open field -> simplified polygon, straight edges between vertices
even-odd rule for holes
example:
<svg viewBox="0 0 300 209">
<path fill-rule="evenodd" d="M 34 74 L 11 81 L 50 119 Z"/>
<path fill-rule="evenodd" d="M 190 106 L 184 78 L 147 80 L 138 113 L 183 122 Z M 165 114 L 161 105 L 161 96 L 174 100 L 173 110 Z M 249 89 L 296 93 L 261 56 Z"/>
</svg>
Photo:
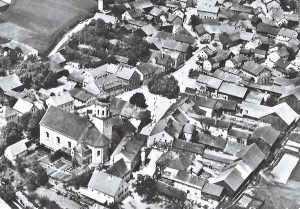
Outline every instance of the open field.
<svg viewBox="0 0 300 209">
<path fill-rule="evenodd" d="M 42 0 L 44 1 L 36 0 L 15 0 L 6 12 L 2 13 L 0 17 L 1 21 L 0 26 L 0 37 L 15 40 L 31 46 L 39 51 L 40 54 L 45 55 L 59 39 L 64 32 L 81 20 L 91 16 L 92 11 L 96 10 L 97 6 L 97 1 L 93 0 Z"/>
</svg>

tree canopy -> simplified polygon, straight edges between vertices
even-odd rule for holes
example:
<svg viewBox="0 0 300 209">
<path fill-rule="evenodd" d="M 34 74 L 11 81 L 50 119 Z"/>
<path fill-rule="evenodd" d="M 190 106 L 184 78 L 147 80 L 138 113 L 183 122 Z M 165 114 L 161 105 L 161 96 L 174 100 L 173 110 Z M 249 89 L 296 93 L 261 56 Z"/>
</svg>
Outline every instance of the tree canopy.
<svg viewBox="0 0 300 209">
<path fill-rule="evenodd" d="M 150 93 L 154 94 L 161 95 L 170 99 L 174 99 L 178 98 L 178 97 L 180 90 L 178 83 L 178 81 L 172 76 L 165 76 L 163 77 L 156 77 L 151 80 L 148 84 L 148 88 L 150 92 Z"/>
<path fill-rule="evenodd" d="M 142 108 L 147 108 L 148 104 L 147 106 L 146 101 L 144 94 L 142 93 L 136 92 L 138 93 L 133 94 L 129 101 L 132 104 Z"/>
</svg>

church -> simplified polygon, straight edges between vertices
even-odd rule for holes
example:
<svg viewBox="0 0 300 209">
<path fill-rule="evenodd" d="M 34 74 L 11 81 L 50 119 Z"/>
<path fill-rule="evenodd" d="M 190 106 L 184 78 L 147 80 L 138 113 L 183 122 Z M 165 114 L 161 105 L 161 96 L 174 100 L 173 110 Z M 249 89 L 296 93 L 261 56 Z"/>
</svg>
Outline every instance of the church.
<svg viewBox="0 0 300 209">
<path fill-rule="evenodd" d="M 110 104 L 109 99 L 107 100 L 100 99 L 93 104 L 92 113 L 90 115 L 90 119 L 81 117 L 51 105 L 40 122 L 40 144 L 54 151 L 61 150 L 69 154 L 78 161 L 79 164 L 91 164 L 97 166 L 104 163 L 109 160 L 109 151 L 111 144 L 112 128 L 110 110 Z"/>
</svg>

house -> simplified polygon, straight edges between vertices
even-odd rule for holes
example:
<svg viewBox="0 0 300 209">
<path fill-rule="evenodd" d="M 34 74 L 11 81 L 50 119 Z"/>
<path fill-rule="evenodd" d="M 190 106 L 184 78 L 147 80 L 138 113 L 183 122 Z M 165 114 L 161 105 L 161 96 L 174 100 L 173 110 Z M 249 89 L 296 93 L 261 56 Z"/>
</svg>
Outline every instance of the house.
<svg viewBox="0 0 300 209">
<path fill-rule="evenodd" d="M 146 84 L 150 81 L 151 81 L 153 77 L 163 71 L 162 67 L 158 65 L 150 63 L 141 63 L 141 64 L 137 66 L 138 71 L 141 75 L 141 80 L 142 80 L 144 84 Z"/>
<path fill-rule="evenodd" d="M 295 87 L 287 89 L 280 97 L 279 100 L 280 103 L 287 103 L 296 113 L 300 114 L 300 86 Z"/>
<path fill-rule="evenodd" d="M 109 159 L 109 147 L 110 141 L 98 130 L 101 130 L 101 124 L 96 124 L 98 129 L 94 124 L 88 120 L 77 115 L 71 113 L 59 108 L 52 106 L 50 106 L 44 116 L 40 122 L 40 143 L 42 144 L 51 150 L 55 151 L 57 150 L 61 150 L 74 157 L 76 153 L 76 148 L 80 143 L 88 148 L 88 149 L 80 149 L 81 152 L 87 152 L 89 148 L 91 151 L 91 162 L 95 164 L 103 163 Z M 77 153 L 82 156 L 86 153 Z"/>
<path fill-rule="evenodd" d="M 179 171 L 186 171 L 189 166 L 191 165 L 194 160 L 195 157 L 193 153 L 181 151 L 179 150 L 173 150 L 171 149 L 161 155 L 160 157 L 156 162 L 156 164 L 157 170 L 161 173 L 165 172 L 163 173 L 167 174 L 168 171 L 169 173 L 169 175 L 175 174 Z"/>
<path fill-rule="evenodd" d="M 202 24 L 198 24 L 200 25 L 195 26 L 195 31 L 199 38 L 201 44 L 202 43 L 210 43 L 212 39 L 212 35 L 206 31 L 206 30 Z"/>
<path fill-rule="evenodd" d="M 240 54 L 238 55 L 237 55 L 226 61 L 225 66 L 225 67 L 232 68 L 238 68 L 242 66 L 246 60 L 247 60 L 249 59 L 245 56 L 241 54 Z"/>
<path fill-rule="evenodd" d="M 286 103 L 281 103 L 271 108 L 264 113 L 263 114 L 261 117 L 261 121 L 267 123 L 271 124 L 275 129 L 282 132 L 286 132 L 299 118 L 299 115 Z"/>
<path fill-rule="evenodd" d="M 206 117 L 213 117 L 214 115 L 217 102 L 218 101 L 212 98 L 206 97 L 204 97 L 199 96 L 195 98 L 195 102 L 194 109 L 197 108 L 198 110 L 200 109 L 204 111 Z M 197 114 L 197 111 L 196 112 Z"/>
<path fill-rule="evenodd" d="M 256 143 L 261 150 L 262 150 L 267 156 L 273 147 L 274 149 L 274 146 L 279 138 L 281 134 L 280 131 L 278 131 L 275 129 L 270 125 L 259 125 L 261 126 L 257 126 L 253 132 L 253 134 L 250 139 L 248 143 L 248 144 L 252 143 Z"/>
<path fill-rule="evenodd" d="M 131 174 L 131 169 L 129 168 L 128 167 L 123 158 L 122 158 L 116 162 L 107 169 L 106 172 L 108 174 L 115 176 L 124 180 L 127 182 L 130 180 Z"/>
<path fill-rule="evenodd" d="M 3 209 L 12 209 L 1 197 L 0 200 L 0 207 Z M 7 5 L 9 5 L 8 3 Z"/>
<path fill-rule="evenodd" d="M 198 83 L 206 88 L 206 89 L 214 94 L 216 94 L 218 90 L 222 84 L 224 82 L 220 79 L 216 78 L 209 75 L 200 74 L 197 79 L 197 83 Z"/>
<path fill-rule="evenodd" d="M 224 196 L 225 195 L 225 191 L 224 187 L 220 186 L 216 184 L 212 184 L 208 182 L 206 182 L 203 187 L 202 190 L 201 195 L 202 193 L 202 198 L 205 200 L 213 200 L 219 202 Z"/>
<path fill-rule="evenodd" d="M 0 88 L 3 94 L 4 93 L 8 91 L 17 91 L 17 92 L 23 89 L 23 85 L 20 80 L 18 76 L 16 74 L 13 74 L 0 78 Z"/>
<path fill-rule="evenodd" d="M 123 83 L 124 87 L 123 88 L 124 91 L 128 91 L 136 88 L 140 86 L 141 84 L 141 77 L 137 71 L 138 71 L 136 67 L 130 66 L 131 65 L 120 64 L 116 73 L 117 78 L 121 79 Z"/>
<path fill-rule="evenodd" d="M 74 108 L 77 107 L 88 106 L 92 104 L 96 99 L 96 97 L 91 94 L 88 93 L 88 92 L 81 88 L 74 88 L 69 91 L 70 95 L 74 98 Z"/>
<path fill-rule="evenodd" d="M 204 145 L 195 143 L 189 142 L 183 140 L 177 139 L 176 138 L 173 142 L 172 147 L 173 150 L 179 150 L 181 151 L 188 152 L 192 153 L 196 155 L 202 155 L 204 151 L 205 147 Z"/>
<path fill-rule="evenodd" d="M 287 42 L 291 40 L 292 39 L 297 39 L 298 33 L 296 31 L 286 28 L 281 28 L 278 33 L 276 37 L 276 41 L 281 42 Z"/>
<path fill-rule="evenodd" d="M 17 159 L 27 154 L 28 148 L 28 144 L 29 140 L 28 139 L 24 139 L 11 145 L 6 148 L 4 152 L 4 156 L 14 165 L 16 165 L 16 159 Z"/>
<path fill-rule="evenodd" d="M 172 181 L 172 184 L 174 188 L 181 190 L 189 194 L 187 198 L 198 201 L 196 200 L 201 197 L 201 191 L 206 181 L 206 180 L 200 177 L 193 175 L 189 172 L 185 171 L 178 171 L 173 174 L 171 172 L 171 176 L 168 171 L 166 171 L 162 173 L 162 177 L 165 179 Z"/>
<path fill-rule="evenodd" d="M 205 70 L 207 72 L 212 72 L 212 71 L 221 67 L 224 67 L 225 65 L 226 60 L 229 58 L 230 54 L 230 52 L 224 51 L 218 51 L 217 55 L 209 59 L 204 61 L 203 64 L 203 70 Z"/>
<path fill-rule="evenodd" d="M 69 92 L 62 92 L 64 93 L 59 93 L 59 94 L 54 96 L 50 96 L 46 101 L 46 104 L 48 107 L 52 105 L 53 106 L 58 107 L 67 111 L 72 112 L 74 111 L 74 99 Z"/>
<path fill-rule="evenodd" d="M 273 9 L 277 9 L 281 8 L 281 4 L 280 0 L 263 0 L 262 2 L 264 3 L 268 11 L 271 11 Z"/>
<path fill-rule="evenodd" d="M 138 34 L 142 37 L 152 36 L 157 34 L 158 32 L 158 30 L 151 24 L 147 24 L 149 25 L 146 25 L 142 27 L 138 30 L 135 32 Z"/>
<path fill-rule="evenodd" d="M 153 52 L 150 59 L 152 63 L 157 65 L 161 67 L 161 70 L 157 73 L 159 74 L 163 74 L 165 73 L 173 67 L 175 66 L 175 62 L 171 57 L 171 56 L 166 53 L 158 52 Z"/>
<path fill-rule="evenodd" d="M 146 141 L 142 138 L 139 138 L 135 136 L 125 136 L 120 143 L 111 156 L 111 163 L 115 163 L 121 159 L 125 161 L 127 167 L 131 170 L 133 170 L 138 164 L 141 160 L 141 148 L 145 145 Z M 125 141 L 125 143 L 123 142 L 122 141 Z"/>
<path fill-rule="evenodd" d="M 259 64 L 258 64 L 254 62 L 248 62 L 243 65 L 242 70 L 245 74 L 252 77 L 256 83 L 258 82 L 259 78 L 264 77 L 269 77 L 271 72 L 269 72 L 271 71 L 264 66 Z"/>
<path fill-rule="evenodd" d="M 206 146 L 207 148 L 219 151 L 223 151 L 226 145 L 227 141 L 227 140 L 221 137 L 216 136 L 212 135 L 205 134 L 203 133 L 199 133 L 197 136 L 197 142 Z"/>
<path fill-rule="evenodd" d="M 258 24 L 256 29 L 258 34 L 264 35 L 268 37 L 272 37 L 275 38 L 278 34 L 280 30 L 278 27 L 268 24 L 264 23 L 260 23 Z"/>
<path fill-rule="evenodd" d="M 247 145 L 248 143 L 248 141 L 252 133 L 252 132 L 238 128 L 233 127 L 228 130 L 228 140 L 235 142 L 241 143 Z"/>
<path fill-rule="evenodd" d="M 243 87 L 235 84 L 226 82 L 222 82 L 218 90 L 218 97 L 229 100 L 237 101 L 238 102 L 242 102 L 245 98 L 248 93 L 248 88 Z"/>
<path fill-rule="evenodd" d="M 88 197 L 102 204 L 109 205 L 120 202 L 128 195 L 129 191 L 128 189 L 129 185 L 126 181 L 121 178 L 106 173 L 102 171 L 95 170 L 88 184 L 87 189 L 83 194 Z"/>
<path fill-rule="evenodd" d="M 18 112 L 20 116 L 21 116 L 26 113 L 28 112 L 33 113 L 37 111 L 38 109 L 34 104 L 24 99 L 18 99 L 13 108 L 14 110 Z"/>
<path fill-rule="evenodd" d="M 200 18 L 204 18 L 215 19 L 218 17 L 219 10 L 219 6 L 216 6 L 217 0 L 206 0 L 198 2 L 197 7 L 198 14 Z"/>
<path fill-rule="evenodd" d="M 173 118 L 171 117 L 165 117 L 156 123 L 150 134 L 147 141 L 147 145 L 148 147 L 153 145 L 160 146 L 162 145 L 171 146 L 175 138 L 178 138 L 183 129 L 184 124 L 180 123 Z"/>
<path fill-rule="evenodd" d="M 1 106 L 0 109 L 0 125 L 1 127 L 6 125 L 8 123 L 13 121 L 17 121 L 18 119 L 18 117 L 19 113 L 15 110 L 8 106 Z"/>
<path fill-rule="evenodd" d="M 218 51 L 217 47 L 213 46 L 212 44 L 208 44 L 208 45 L 201 49 L 199 52 L 198 56 L 199 60 L 203 61 L 209 59 L 207 58 L 211 58 L 216 55 Z"/>
<path fill-rule="evenodd" d="M 217 177 L 213 177 L 210 182 L 224 187 L 228 195 L 232 196 L 239 192 L 242 187 L 258 168 L 265 158 L 265 155 L 259 148 L 256 144 L 251 144 L 253 145 L 248 146 L 236 154 L 238 160 L 234 162 L 229 166 L 225 167 L 225 168 Z"/>
<path fill-rule="evenodd" d="M 183 54 L 183 58 L 179 60 L 176 60 L 175 66 L 180 66 L 184 61 L 185 60 L 190 56 L 191 49 L 190 44 L 180 42 L 173 40 L 162 40 L 162 48 L 164 52 L 169 53 L 172 58 L 172 53 L 177 52 L 176 54 L 181 53 Z"/>
<path fill-rule="evenodd" d="M 133 9 L 129 10 L 123 13 L 122 16 L 122 20 L 125 21 L 131 20 L 134 19 L 139 19 L 144 16 L 144 10 L 140 9 Z"/>
</svg>

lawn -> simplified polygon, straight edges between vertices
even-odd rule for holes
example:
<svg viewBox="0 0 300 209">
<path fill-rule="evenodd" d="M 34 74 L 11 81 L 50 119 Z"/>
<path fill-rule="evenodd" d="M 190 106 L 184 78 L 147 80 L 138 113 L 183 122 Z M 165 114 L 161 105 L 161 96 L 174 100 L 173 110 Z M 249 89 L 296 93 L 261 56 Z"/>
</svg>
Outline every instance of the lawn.
<svg viewBox="0 0 300 209">
<path fill-rule="evenodd" d="M 0 15 L 1 22 L 0 27 L 0 37 L 16 40 L 31 46 L 39 51 L 40 54 L 45 55 L 59 39 L 66 29 L 70 29 L 74 25 L 81 20 L 91 15 L 92 11 L 96 10 L 97 6 L 97 1 L 93 0 L 39 0 L 15 0 L 6 12 Z"/>
</svg>

